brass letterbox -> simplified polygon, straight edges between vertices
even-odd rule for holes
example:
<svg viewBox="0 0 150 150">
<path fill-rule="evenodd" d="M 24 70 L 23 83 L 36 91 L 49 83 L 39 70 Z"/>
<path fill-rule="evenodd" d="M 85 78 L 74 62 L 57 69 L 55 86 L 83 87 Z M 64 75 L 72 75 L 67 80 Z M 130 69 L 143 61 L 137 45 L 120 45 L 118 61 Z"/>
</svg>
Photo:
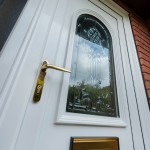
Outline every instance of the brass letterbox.
<svg viewBox="0 0 150 150">
<path fill-rule="evenodd" d="M 103 137 L 105 138 L 97 138 L 99 137 L 94 138 L 90 137 L 92 138 L 88 137 L 90 138 L 80 138 L 72 137 L 71 139 L 70 150 L 119 150 L 119 139 L 115 137 L 109 138 Z"/>
</svg>

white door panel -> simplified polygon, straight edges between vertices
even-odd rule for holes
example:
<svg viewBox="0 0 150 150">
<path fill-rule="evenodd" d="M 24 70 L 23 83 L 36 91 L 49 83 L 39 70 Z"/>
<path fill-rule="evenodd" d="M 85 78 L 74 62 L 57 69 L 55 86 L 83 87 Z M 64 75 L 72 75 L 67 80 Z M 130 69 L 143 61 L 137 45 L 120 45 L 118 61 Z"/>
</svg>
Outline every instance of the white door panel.
<svg viewBox="0 0 150 150">
<path fill-rule="evenodd" d="M 126 87 L 133 85 L 127 82 L 128 78 L 131 79 L 131 72 L 128 59 L 126 59 L 127 55 L 127 48 L 123 24 L 122 17 L 102 4 L 102 8 L 97 7 L 92 3 L 86 0 L 58 0 L 54 1 L 50 0 L 41 0 L 39 4 L 31 25 L 29 35 L 26 37 L 21 50 L 23 54 L 16 60 L 14 67 L 11 72 L 11 75 L 8 79 L 7 91 L 2 93 L 2 98 L 8 100 L 2 112 L 0 128 L 0 149 L 7 150 L 56 150 L 60 149 L 65 150 L 69 150 L 70 144 L 70 137 L 118 137 L 119 139 L 120 150 L 144 150 L 144 147 L 141 135 L 142 135 L 141 131 L 137 131 L 139 142 L 138 146 L 134 139 L 134 134 L 132 130 L 131 120 L 130 116 L 129 103 L 130 100 L 136 101 L 129 96 Z M 73 50 L 74 36 L 77 17 L 82 14 L 89 14 L 94 16 L 101 20 L 108 29 L 112 37 L 112 41 L 114 57 L 114 64 L 115 68 L 118 103 L 120 118 L 113 117 L 90 115 L 84 114 L 70 113 L 66 112 L 67 97 L 69 80 L 70 75 L 66 73 L 61 72 L 51 69 L 47 70 L 44 87 L 41 99 L 38 103 L 33 103 L 33 96 L 42 61 L 47 60 L 52 64 L 66 68 L 71 69 L 71 63 Z M 135 118 L 138 118 L 137 108 L 133 109 L 135 113 Z M 139 122 L 135 128 L 139 128 L 140 124 Z M 134 94 L 132 90 L 130 94 Z M 114 13 L 110 13 L 111 10 Z"/>
</svg>

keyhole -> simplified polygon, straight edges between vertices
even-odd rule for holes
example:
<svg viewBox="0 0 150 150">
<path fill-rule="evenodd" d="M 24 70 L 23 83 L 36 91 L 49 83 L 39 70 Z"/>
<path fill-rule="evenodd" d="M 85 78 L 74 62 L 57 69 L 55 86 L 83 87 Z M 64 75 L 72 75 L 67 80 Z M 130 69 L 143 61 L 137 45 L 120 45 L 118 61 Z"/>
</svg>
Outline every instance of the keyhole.
<svg viewBox="0 0 150 150">
<path fill-rule="evenodd" d="M 38 95 L 41 91 L 42 87 L 43 86 L 39 85 L 37 87 L 37 93 Z"/>
</svg>

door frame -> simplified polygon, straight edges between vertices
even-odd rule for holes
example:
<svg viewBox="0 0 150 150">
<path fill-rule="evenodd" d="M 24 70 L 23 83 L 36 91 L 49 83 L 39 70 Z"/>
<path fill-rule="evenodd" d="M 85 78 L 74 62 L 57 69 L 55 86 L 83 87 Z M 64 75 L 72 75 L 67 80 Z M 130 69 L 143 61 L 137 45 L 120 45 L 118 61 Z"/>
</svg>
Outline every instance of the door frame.
<svg viewBox="0 0 150 150">
<path fill-rule="evenodd" d="M 126 87 L 128 93 L 130 98 L 135 100 L 131 101 L 128 101 L 129 105 L 130 116 L 131 120 L 131 124 L 133 135 L 133 137 L 135 144 L 135 149 L 138 149 L 138 147 L 136 148 L 137 145 L 140 145 L 138 144 L 139 140 L 139 133 L 137 132 L 141 131 L 142 133 L 142 137 L 144 146 L 146 150 L 149 150 L 150 148 L 150 130 L 149 126 L 150 122 L 150 118 L 149 107 L 147 102 L 147 98 L 144 85 L 138 57 L 132 30 L 130 21 L 129 17 L 129 13 L 117 4 L 115 2 L 107 0 L 89 0 L 99 7 L 102 7 L 99 5 L 99 1 L 100 1 L 105 5 L 114 11 L 119 15 L 121 16 L 124 24 L 124 30 L 126 38 L 126 44 L 128 49 L 128 53 L 125 55 L 127 55 L 129 59 L 129 63 L 131 71 L 131 75 L 130 80 L 133 82 L 131 83 L 128 79 L 128 83 L 129 82 L 132 84 L 133 88 L 131 88 L 131 86 Z M 135 110 L 136 107 L 138 116 L 134 114 L 133 109 Z M 133 91 L 134 95 L 132 93 Z M 139 126 L 136 125 L 140 124 L 139 125 Z"/>
<path fill-rule="evenodd" d="M 93 3 L 104 10 L 106 10 L 106 7 L 110 7 L 109 12 L 114 11 L 121 17 L 124 24 L 124 31 L 126 35 L 126 44 L 129 51 L 125 54 L 129 59 L 129 64 L 131 72 L 131 76 L 127 79 L 130 84 L 125 88 L 127 89 L 128 97 L 134 101 L 128 101 L 129 110 L 130 116 L 130 120 L 132 129 L 133 137 L 135 144 L 135 149 L 138 150 L 139 148 L 138 146 L 141 140 L 143 141 L 146 150 L 150 150 L 150 130 L 149 126 L 150 122 L 150 116 L 148 104 L 144 86 L 142 76 L 138 59 L 137 55 L 136 48 L 132 32 L 130 21 L 128 16 L 128 12 L 127 12 L 122 8 L 114 2 L 109 0 L 100 0 L 101 3 L 99 3 L 99 0 L 89 0 Z M 5 112 L 5 108 L 7 107 L 7 103 L 11 103 L 7 101 L 9 93 L 13 93 L 14 80 L 16 80 L 18 72 L 18 67 L 19 69 L 22 63 L 22 60 L 27 51 L 28 45 L 33 35 L 38 22 L 41 9 L 44 3 L 44 0 L 35 0 L 31 1 L 29 0 L 26 5 L 20 16 L 7 41 L 6 42 L 0 55 L 0 77 L 1 75 L 0 83 L 1 81 L 0 90 L 0 94 L 1 92 L 0 99 L 1 99 L 0 104 L 0 117 L 1 115 L 0 121 L 3 121 L 3 115 Z M 140 136 L 141 134 L 142 131 L 142 137 Z M 24 30 L 21 29 L 24 28 Z M 21 125 L 21 120 L 20 123 Z"/>
</svg>

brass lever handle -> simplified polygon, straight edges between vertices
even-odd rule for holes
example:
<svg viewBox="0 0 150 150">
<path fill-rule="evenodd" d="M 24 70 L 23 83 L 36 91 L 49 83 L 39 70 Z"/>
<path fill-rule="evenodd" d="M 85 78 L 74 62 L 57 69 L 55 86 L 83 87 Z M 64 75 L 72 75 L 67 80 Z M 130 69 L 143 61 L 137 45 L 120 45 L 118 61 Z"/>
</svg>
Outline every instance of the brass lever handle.
<svg viewBox="0 0 150 150">
<path fill-rule="evenodd" d="M 42 70 L 45 70 L 49 68 L 54 69 L 60 71 L 71 73 L 72 72 L 68 70 L 54 65 L 48 64 L 48 62 L 46 61 L 44 61 L 42 66 Z"/>
<path fill-rule="evenodd" d="M 36 85 L 36 86 L 33 97 L 33 102 L 35 102 L 35 103 L 39 101 L 40 101 L 44 85 L 44 81 L 46 74 L 46 70 L 49 68 L 54 69 L 65 72 L 71 73 L 72 72 L 68 70 L 60 67 L 49 64 L 48 63 L 47 61 L 44 61 L 42 64 L 39 76 L 38 75 L 38 79 Z"/>
</svg>

